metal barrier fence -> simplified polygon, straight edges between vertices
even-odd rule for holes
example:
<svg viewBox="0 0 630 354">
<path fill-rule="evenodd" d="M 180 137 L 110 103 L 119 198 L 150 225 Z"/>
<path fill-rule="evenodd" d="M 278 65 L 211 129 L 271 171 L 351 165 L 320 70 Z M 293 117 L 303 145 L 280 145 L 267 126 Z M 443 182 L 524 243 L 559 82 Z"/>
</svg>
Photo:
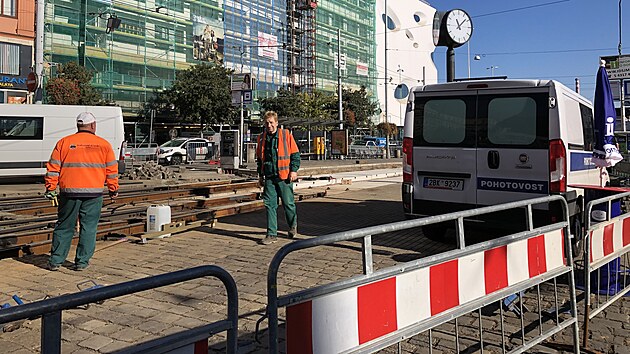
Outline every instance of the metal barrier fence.
<svg viewBox="0 0 630 354">
<path fill-rule="evenodd" d="M 211 152 L 211 148 L 208 143 L 202 142 L 196 142 L 188 142 L 186 146 L 187 153 L 188 157 L 188 162 L 200 161 L 208 159 Z"/>
<path fill-rule="evenodd" d="M 431 329 L 455 319 L 455 351 L 460 352 L 460 343 L 458 318 L 472 311 L 479 311 L 478 334 L 482 353 L 484 345 L 481 307 L 518 295 L 521 300 L 525 289 L 536 286 L 538 297 L 538 334 L 526 340 L 524 320 L 521 315 L 520 346 L 509 352 L 517 353 L 523 352 L 572 325 L 574 353 L 579 353 L 578 325 L 572 255 L 570 251 L 567 203 L 561 196 L 551 196 L 414 220 L 399 222 L 300 240 L 284 246 L 274 256 L 268 271 L 268 289 L 269 353 L 279 353 L 278 307 L 286 307 L 286 353 L 325 353 L 372 352 L 400 342 L 407 338 L 429 330 L 429 351 L 433 350 Z M 284 258 L 294 251 L 362 238 L 363 262 L 363 275 L 277 297 L 278 270 Z M 457 221 L 458 249 L 373 272 L 372 237 L 380 234 L 418 227 L 451 220 Z M 527 230 L 483 243 L 465 246 L 464 218 L 514 208 L 525 208 Z M 533 226 L 532 205 L 558 203 L 562 206 L 564 220 L 537 228 Z M 540 284 L 553 280 L 555 298 L 554 323 L 543 331 Z M 558 287 L 556 278 L 567 273 L 568 289 L 571 307 L 570 318 L 561 320 L 558 310 Z M 500 305 L 502 351 L 506 352 L 503 309 Z"/>
<path fill-rule="evenodd" d="M 129 144 L 126 150 L 127 154 L 125 158 L 125 162 L 129 162 L 133 164 L 138 163 L 155 160 L 157 159 L 157 154 L 159 147 L 157 144 L 154 143 L 150 144 L 139 144 L 136 146 Z"/>
<path fill-rule="evenodd" d="M 630 196 L 630 192 L 612 195 L 591 201 L 586 206 L 586 231 L 584 241 L 584 276 L 585 306 L 583 344 L 585 348 L 588 343 L 588 332 L 589 320 L 596 316 L 610 305 L 625 295 L 630 292 L 630 284 L 627 278 L 630 265 L 630 212 L 623 214 L 612 216 L 614 208 L 612 203 L 622 203 L 623 199 Z M 591 215 L 595 207 L 606 213 L 606 221 L 593 223 Z M 595 297 L 595 303 L 591 303 L 591 294 L 592 288 L 591 279 L 596 272 L 597 287 Z M 605 269 L 606 280 L 602 283 L 602 269 Z M 620 281 L 619 273 L 623 274 L 623 280 Z M 605 292 L 605 298 L 602 300 L 602 292 Z M 620 214 L 620 205 L 618 205 Z"/>
<path fill-rule="evenodd" d="M 41 353 L 50 354 L 61 354 L 62 325 L 61 320 L 63 310 L 72 309 L 76 307 L 142 291 L 203 277 L 210 276 L 218 278 L 225 286 L 228 298 L 227 313 L 227 319 L 155 340 L 129 348 L 122 353 L 168 353 L 183 347 L 194 345 L 198 342 L 204 340 L 207 349 L 207 338 L 216 333 L 227 331 L 226 353 L 236 353 L 237 349 L 238 311 L 238 296 L 236 284 L 230 274 L 218 266 L 206 265 L 145 278 L 65 295 L 9 308 L 0 311 L 0 324 L 30 318 L 42 317 L 41 332 Z"/>
</svg>

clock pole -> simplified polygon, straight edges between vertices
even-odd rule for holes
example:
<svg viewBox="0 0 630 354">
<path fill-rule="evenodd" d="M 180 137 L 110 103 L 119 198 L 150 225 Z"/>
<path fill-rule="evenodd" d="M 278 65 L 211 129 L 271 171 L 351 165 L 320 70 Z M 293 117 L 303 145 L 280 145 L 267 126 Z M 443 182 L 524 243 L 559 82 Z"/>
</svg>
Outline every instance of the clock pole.
<svg viewBox="0 0 630 354">
<path fill-rule="evenodd" d="M 455 54 L 453 46 L 449 46 L 446 53 L 447 75 L 447 82 L 453 82 L 455 77 Z"/>
</svg>

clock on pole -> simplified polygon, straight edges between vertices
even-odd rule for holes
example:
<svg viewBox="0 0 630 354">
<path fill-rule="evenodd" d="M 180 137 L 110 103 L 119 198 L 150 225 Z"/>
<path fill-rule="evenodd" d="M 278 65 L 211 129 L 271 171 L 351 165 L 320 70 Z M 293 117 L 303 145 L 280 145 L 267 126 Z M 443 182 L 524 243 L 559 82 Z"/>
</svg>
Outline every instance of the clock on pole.
<svg viewBox="0 0 630 354">
<path fill-rule="evenodd" d="M 448 48 L 447 53 L 447 81 L 453 81 L 455 74 L 454 49 L 461 46 L 470 40 L 473 32 L 473 25 L 470 15 L 461 9 L 455 9 L 444 12 L 435 12 L 433 24 L 433 41 L 436 46 L 445 46 Z"/>
</svg>

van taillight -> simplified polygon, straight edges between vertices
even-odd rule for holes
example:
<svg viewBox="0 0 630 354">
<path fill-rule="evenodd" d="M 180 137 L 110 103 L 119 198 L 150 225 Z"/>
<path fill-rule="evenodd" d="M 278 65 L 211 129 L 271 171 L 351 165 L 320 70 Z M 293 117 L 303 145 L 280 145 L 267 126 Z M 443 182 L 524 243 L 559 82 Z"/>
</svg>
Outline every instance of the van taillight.
<svg viewBox="0 0 630 354">
<path fill-rule="evenodd" d="M 119 160 L 120 161 L 124 161 L 126 156 L 126 152 L 127 142 L 125 141 L 123 141 L 121 145 Z"/>
<path fill-rule="evenodd" d="M 549 170 L 550 192 L 555 193 L 566 192 L 566 151 L 562 140 L 557 139 L 555 140 L 551 140 L 549 146 Z"/>
<path fill-rule="evenodd" d="M 402 154 L 403 160 L 403 182 L 413 182 L 413 138 L 403 138 Z"/>
</svg>

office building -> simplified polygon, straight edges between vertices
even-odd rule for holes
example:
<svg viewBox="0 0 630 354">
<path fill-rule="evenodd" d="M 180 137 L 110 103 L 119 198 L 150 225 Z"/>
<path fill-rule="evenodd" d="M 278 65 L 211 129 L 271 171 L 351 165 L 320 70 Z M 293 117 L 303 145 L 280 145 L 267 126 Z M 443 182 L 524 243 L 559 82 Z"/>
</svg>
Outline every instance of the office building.
<svg viewBox="0 0 630 354">
<path fill-rule="evenodd" d="M 0 9 L 0 103 L 27 103 L 32 97 L 27 90 L 27 76 L 31 71 L 33 59 L 33 50 L 35 34 L 34 30 L 35 14 L 33 1 L 25 0 L 4 0 Z"/>
<path fill-rule="evenodd" d="M 255 0 L 50 0 L 46 3 L 44 43 L 44 77 L 56 76 L 56 65 L 74 60 L 95 73 L 93 84 L 102 91 L 104 98 L 115 102 L 122 107 L 127 116 L 134 116 L 155 91 L 169 87 L 179 71 L 204 62 L 224 65 L 238 73 L 250 73 L 255 82 L 254 98 L 268 97 L 282 87 L 307 92 L 317 89 L 335 92 L 337 87 L 337 57 L 341 65 L 342 87 L 357 89 L 363 85 L 375 98 L 382 98 L 384 67 L 379 58 L 383 25 L 381 0 L 279 0 L 275 1 Z M 430 80 L 436 76 L 425 41 L 431 42 L 430 28 L 404 30 L 403 26 L 425 25 L 431 9 L 427 4 L 418 1 L 404 0 L 413 12 L 395 6 L 389 14 L 397 16 L 399 27 L 391 29 L 391 43 L 397 43 L 396 36 L 412 34 L 419 38 L 407 44 L 424 52 L 429 64 L 425 64 L 425 76 Z M 406 55 L 408 62 L 400 63 L 405 73 L 400 77 L 418 79 L 423 72 L 418 60 Z M 403 56 L 390 52 L 389 73 L 396 73 L 397 63 Z M 421 22 L 401 18 L 412 13 L 421 15 Z M 341 51 L 336 50 L 340 41 Z M 395 85 L 403 80 L 394 80 Z"/>
</svg>

